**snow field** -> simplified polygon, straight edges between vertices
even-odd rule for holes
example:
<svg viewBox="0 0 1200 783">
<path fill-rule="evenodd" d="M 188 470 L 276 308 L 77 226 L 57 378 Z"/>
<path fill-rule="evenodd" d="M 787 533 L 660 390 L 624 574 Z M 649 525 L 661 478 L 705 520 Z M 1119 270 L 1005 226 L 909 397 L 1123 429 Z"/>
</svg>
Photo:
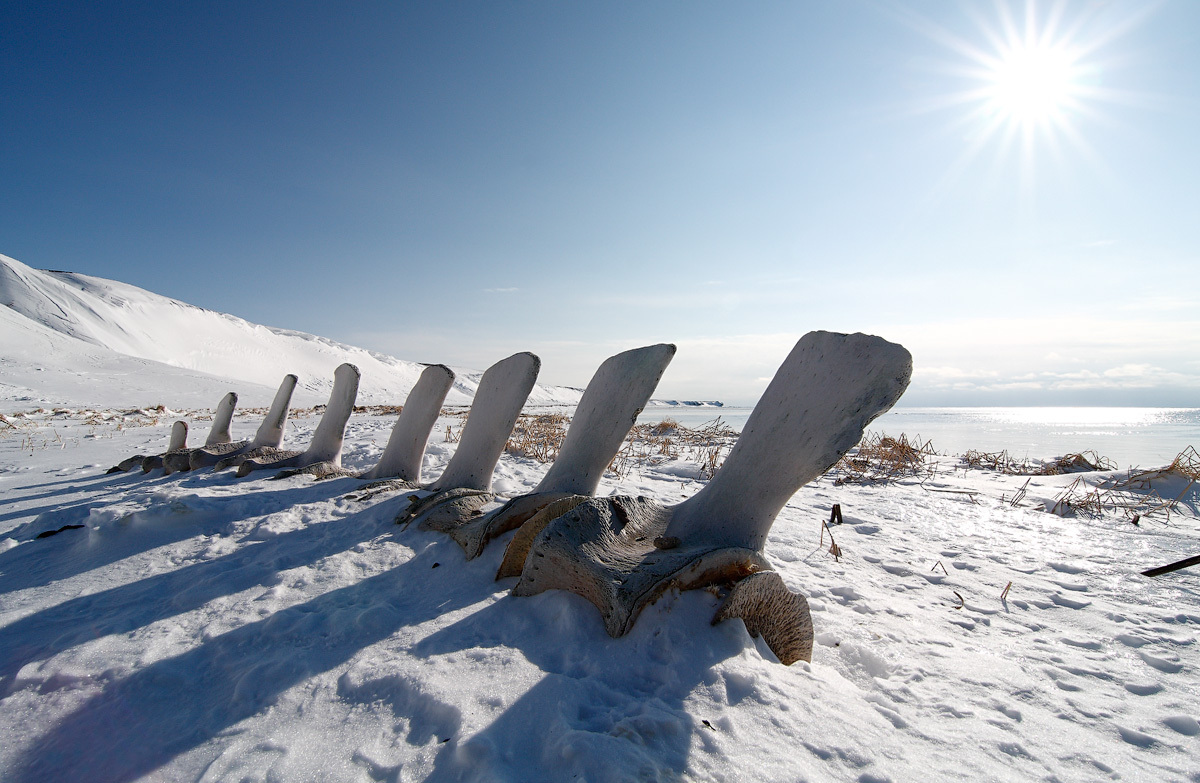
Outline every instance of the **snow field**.
<svg viewBox="0 0 1200 783">
<path fill-rule="evenodd" d="M 944 466 L 930 482 L 868 487 L 813 482 L 792 498 L 772 529 L 765 552 L 790 587 L 808 595 L 817 632 L 813 663 L 782 667 L 739 621 L 708 625 L 719 599 L 705 590 L 665 595 L 620 640 L 606 637 L 597 610 L 577 596 L 553 591 L 526 599 L 507 596 L 512 580 L 492 581 L 507 535 L 469 563 L 450 539 L 391 523 L 405 502 L 400 492 L 358 503 L 343 496 L 362 484 L 354 479 L 235 479 L 231 472 L 102 474 L 124 455 L 166 447 L 170 416 L 155 425 L 121 428 L 58 417 L 57 441 L 27 449 L 11 434 L 0 443 L 0 699 L 0 778 L 16 781 L 80 778 L 92 780 L 781 780 L 1200 780 L 1197 577 L 1187 571 L 1149 580 L 1136 572 L 1196 552 L 1195 493 L 1169 519 L 1063 518 L 1041 511 L 1075 476 L 1043 477 L 1031 482 L 1024 506 L 1008 505 L 1024 479 Z M 695 465 L 671 461 L 601 483 L 600 493 L 640 494 L 673 503 L 696 492 Z M 345 466 L 370 468 L 381 452 L 395 417 L 354 415 L 347 430 Z M 494 478 L 497 491 L 516 495 L 537 485 L 547 466 L 505 454 Z M 456 446 L 443 440 L 443 418 L 427 451 L 424 479 L 436 478 Z M 817 540 L 832 503 L 841 503 L 846 523 L 832 529 L 844 556 L 837 562 Z M 288 422 L 287 442 L 306 443 L 318 419 L 310 414 Z M 254 429 L 257 419 L 237 417 L 233 435 Z M 35 535 L 68 524 L 86 525 L 40 540 Z"/>
</svg>

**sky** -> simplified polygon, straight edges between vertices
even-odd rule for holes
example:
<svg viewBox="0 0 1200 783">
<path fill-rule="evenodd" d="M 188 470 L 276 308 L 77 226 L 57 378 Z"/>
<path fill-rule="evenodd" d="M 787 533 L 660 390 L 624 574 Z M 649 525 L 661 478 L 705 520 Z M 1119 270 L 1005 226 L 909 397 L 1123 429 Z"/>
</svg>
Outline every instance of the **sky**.
<svg viewBox="0 0 1200 783">
<path fill-rule="evenodd" d="M 542 356 L 542 382 L 582 386 L 606 355 L 655 341 L 680 347 L 655 396 L 752 403 L 800 334 L 816 329 L 875 333 L 908 346 L 917 369 L 903 404 L 1200 406 L 1200 2 L 936 2 L 370 3 L 7 3 L 0 4 L 0 252 L 33 266 L 111 278 L 259 323 L 305 331 L 408 359 L 481 369 L 518 350 Z"/>
</svg>

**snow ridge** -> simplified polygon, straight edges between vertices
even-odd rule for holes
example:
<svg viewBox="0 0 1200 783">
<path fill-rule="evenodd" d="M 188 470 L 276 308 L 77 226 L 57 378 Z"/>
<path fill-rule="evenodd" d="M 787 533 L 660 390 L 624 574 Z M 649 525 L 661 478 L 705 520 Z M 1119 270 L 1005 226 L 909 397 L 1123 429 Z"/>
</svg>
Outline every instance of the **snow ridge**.
<svg viewBox="0 0 1200 783">
<path fill-rule="evenodd" d="M 239 317 L 202 308 L 120 282 L 69 272 L 36 270 L 0 254 L 0 302 L 10 310 L 0 322 L 0 363 L 7 379 L 0 394 L 10 399 L 28 397 L 31 389 L 46 389 L 44 371 L 68 375 L 83 363 L 94 367 L 124 364 L 118 356 L 140 359 L 137 382 L 127 390 L 143 394 L 135 400 L 102 399 L 106 390 L 98 388 L 82 399 L 113 404 L 180 404 L 173 395 L 179 393 L 188 404 L 214 405 L 192 397 L 224 387 L 242 391 L 245 384 L 252 384 L 246 404 L 264 404 L 285 373 L 296 373 L 301 379 L 296 391 L 296 405 L 321 403 L 331 390 L 333 368 L 348 362 L 358 366 L 364 375 L 359 398 L 361 404 L 401 404 L 426 366 L 298 331 L 254 324 Z M 530 405 L 576 404 L 580 393 L 568 388 L 535 386 Z M 451 405 L 469 405 L 477 386 L 479 371 L 462 370 L 446 401 Z M 31 355 L 18 333 L 39 332 L 42 349 Z M 197 374 L 212 377 L 195 388 Z"/>
</svg>

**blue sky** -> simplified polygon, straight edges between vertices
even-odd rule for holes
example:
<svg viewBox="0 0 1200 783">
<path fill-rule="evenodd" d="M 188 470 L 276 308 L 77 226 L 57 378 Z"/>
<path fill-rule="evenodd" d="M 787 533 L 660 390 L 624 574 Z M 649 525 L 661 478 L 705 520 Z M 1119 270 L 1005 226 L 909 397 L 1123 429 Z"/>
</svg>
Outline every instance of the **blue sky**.
<svg viewBox="0 0 1200 783">
<path fill-rule="evenodd" d="M 812 329 L 874 332 L 909 346 L 918 367 L 906 404 L 1197 404 L 1200 388 L 1200 142 L 1200 2 L 850 2 L 839 3 L 355 3 L 5 3 L 0 17 L 0 251 L 31 265 L 114 278 L 253 321 L 307 331 L 407 358 L 480 368 L 519 349 L 541 354 L 545 382 L 583 385 L 604 356 L 640 344 L 670 340 L 681 347 L 658 395 L 753 402 L 797 336 Z M 1000 70 L 1033 42 L 1071 64 L 1043 115 L 1023 116 L 996 94 Z"/>
</svg>

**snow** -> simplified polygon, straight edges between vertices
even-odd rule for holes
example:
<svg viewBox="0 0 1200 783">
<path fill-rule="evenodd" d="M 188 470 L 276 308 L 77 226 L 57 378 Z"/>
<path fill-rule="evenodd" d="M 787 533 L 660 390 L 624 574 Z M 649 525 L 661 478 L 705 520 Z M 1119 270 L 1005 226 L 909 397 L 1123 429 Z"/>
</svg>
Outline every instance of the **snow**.
<svg viewBox="0 0 1200 783">
<path fill-rule="evenodd" d="M 182 368 L 113 351 L 0 307 L 0 406 L 0 619 L 0 780 L 611 781 L 1200 780 L 1200 576 L 1194 568 L 1150 580 L 1137 573 L 1200 550 L 1196 488 L 1167 477 L 1153 487 L 1163 498 L 1183 497 L 1171 516 L 1058 516 L 1045 511 L 1079 477 L 1093 486 L 1119 473 L 1034 477 L 1013 505 L 1026 478 L 968 469 L 946 456 L 934 476 L 863 487 L 819 479 L 792 496 L 769 533 L 765 552 L 790 588 L 808 595 L 818 639 L 812 662 L 783 667 L 737 620 L 710 626 L 719 599 L 708 591 L 669 593 L 645 611 L 626 637 L 610 639 L 595 608 L 571 593 L 510 597 L 513 580 L 493 581 L 507 535 L 469 563 L 449 537 L 392 524 L 406 502 L 402 492 L 351 501 L 358 479 L 237 479 L 229 472 L 103 474 L 125 455 L 163 451 L 175 417 L 204 433 L 211 407 L 230 388 L 242 397 L 233 437 L 252 432 L 282 373 L 312 359 L 316 338 L 279 342 L 270 378 L 220 377 L 216 364 Z M 663 457 L 621 477 L 606 473 L 597 494 L 634 494 L 673 504 L 696 493 L 698 464 Z M 347 426 L 343 465 L 361 470 L 377 463 L 396 417 L 356 412 Z M 508 496 L 533 490 L 548 466 L 505 453 L 492 488 Z M 457 448 L 442 433 L 461 418 L 442 417 L 426 454 L 423 476 L 437 476 Z M 309 442 L 320 415 L 302 411 L 289 420 L 285 444 Z M 833 503 L 841 504 L 845 524 L 831 528 L 843 555 L 836 560 L 818 540 Z M 150 335 L 150 327 L 130 317 L 125 330 Z M 63 318 L 87 324 L 72 305 Z"/>
<path fill-rule="evenodd" d="M 77 403 L 147 407 L 167 402 L 176 405 L 209 406 L 226 391 L 229 380 L 237 381 L 242 404 L 267 405 L 284 374 L 295 373 L 300 379 L 292 402 L 297 405 L 323 404 L 331 391 L 333 370 L 342 363 L 355 364 L 363 373 L 358 404 L 399 404 L 416 382 L 424 366 L 299 332 L 257 325 L 231 315 L 206 310 L 123 283 L 73 273 L 38 271 L 0 254 L 0 303 L 5 304 L 0 342 L 4 380 L 0 389 L 55 405 L 68 400 L 43 400 L 47 390 L 62 389 Z M 482 372 L 460 370 L 446 404 L 469 405 Z M 536 386 L 530 397 L 531 404 L 576 404 L 581 392 L 568 388 Z M 57 362 L 62 379 L 45 382 L 38 356 L 75 356 L 71 362 Z M 193 378 L 198 384 L 181 399 L 177 394 L 186 384 L 155 383 L 162 376 L 173 379 Z M 109 376 L 108 368 L 122 386 L 115 389 L 98 386 L 93 379 Z"/>
</svg>

